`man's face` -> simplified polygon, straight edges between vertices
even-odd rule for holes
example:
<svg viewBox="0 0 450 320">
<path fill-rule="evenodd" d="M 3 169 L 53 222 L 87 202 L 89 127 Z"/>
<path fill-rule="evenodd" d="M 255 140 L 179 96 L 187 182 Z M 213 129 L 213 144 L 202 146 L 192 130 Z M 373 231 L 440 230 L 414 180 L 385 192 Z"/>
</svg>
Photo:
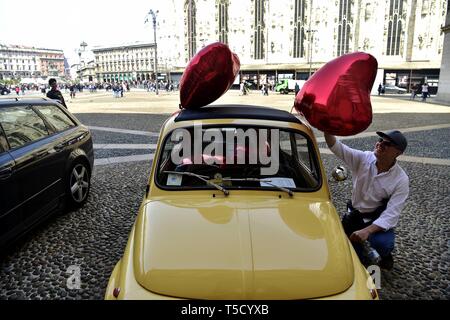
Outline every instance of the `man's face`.
<svg viewBox="0 0 450 320">
<path fill-rule="evenodd" d="M 381 160 L 385 160 L 394 161 L 398 156 L 402 154 L 402 150 L 401 152 L 393 143 L 386 139 L 380 137 L 376 144 L 375 145 L 374 153 L 377 159 Z"/>
</svg>

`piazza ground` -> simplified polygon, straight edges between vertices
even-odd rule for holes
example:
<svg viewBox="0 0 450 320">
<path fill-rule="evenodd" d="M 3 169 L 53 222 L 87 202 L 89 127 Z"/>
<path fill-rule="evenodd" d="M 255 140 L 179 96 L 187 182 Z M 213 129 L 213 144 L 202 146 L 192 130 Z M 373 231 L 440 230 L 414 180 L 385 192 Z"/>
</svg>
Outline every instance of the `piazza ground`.
<svg viewBox="0 0 450 320">
<path fill-rule="evenodd" d="M 82 93 L 72 100 L 64 93 L 69 109 L 84 123 L 90 127 L 93 134 L 96 161 L 89 200 L 85 207 L 77 211 L 51 218 L 9 249 L 7 253 L 0 256 L 0 299 L 102 299 L 113 267 L 122 254 L 140 203 L 144 194 L 159 129 L 170 114 L 178 109 L 178 92 L 167 93 L 162 91 L 159 96 L 142 90 L 135 90 L 125 94 L 125 98 L 113 98 L 111 92 Z M 376 139 L 375 131 L 396 128 L 404 131 L 410 144 L 400 163 L 410 177 L 410 195 L 396 231 L 395 267 L 392 271 L 382 272 L 380 296 L 384 299 L 450 299 L 450 180 L 450 107 L 427 102 L 410 101 L 408 96 L 399 96 L 372 97 L 374 115 L 372 124 L 366 131 L 355 137 L 348 137 L 343 141 L 353 147 L 365 150 L 372 150 Z M 270 93 L 268 97 L 256 91 L 247 96 L 240 96 L 238 91 L 230 91 L 215 103 L 221 104 L 232 103 L 270 106 L 290 111 L 295 96 Z M 339 211 L 343 212 L 346 200 L 350 198 L 351 178 L 339 183 L 329 179 L 333 201 Z M 326 172 L 330 177 L 332 168 L 341 163 L 327 149 L 321 132 L 315 130 Z M 68 268 L 74 265 L 79 266 L 81 273 L 81 289 L 71 289 L 67 288 Z"/>
</svg>

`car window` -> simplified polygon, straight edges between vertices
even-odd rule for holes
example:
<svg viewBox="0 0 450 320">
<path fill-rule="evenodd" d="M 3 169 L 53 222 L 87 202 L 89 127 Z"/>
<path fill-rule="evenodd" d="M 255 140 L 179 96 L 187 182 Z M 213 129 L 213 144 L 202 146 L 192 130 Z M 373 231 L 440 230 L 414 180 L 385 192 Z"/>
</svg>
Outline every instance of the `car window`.
<svg viewBox="0 0 450 320">
<path fill-rule="evenodd" d="M 306 191 L 316 190 L 320 185 L 318 162 L 312 142 L 303 132 L 266 127 L 243 127 L 213 127 L 203 128 L 194 133 L 194 128 L 177 129 L 166 137 L 162 145 L 156 172 L 156 183 L 163 188 L 179 189 L 211 188 L 211 184 L 203 180 L 207 180 L 225 188 L 252 189 L 272 189 L 276 187 L 281 187 Z M 200 175 L 203 179 L 193 176 L 188 173 Z"/>
<path fill-rule="evenodd" d="M 298 160 L 301 165 L 308 171 L 309 175 L 318 181 L 319 177 L 318 172 L 316 165 L 314 161 L 313 152 L 311 151 L 312 147 L 310 146 L 308 141 L 305 136 L 297 133 L 291 133 L 295 138 L 296 147 Z"/>
<path fill-rule="evenodd" d="M 57 131 L 63 131 L 72 127 L 76 126 L 76 124 L 58 107 L 54 105 L 42 105 L 38 106 L 35 106 L 45 117 L 47 121 L 55 127 Z"/>
<path fill-rule="evenodd" d="M 292 150 L 291 146 L 290 133 L 286 131 L 281 131 L 280 134 L 280 149 L 288 154 L 292 156 Z"/>
<path fill-rule="evenodd" d="M 0 108 L 0 122 L 5 132 L 8 141 L 11 148 L 16 148 L 48 136 L 49 133 L 42 119 L 34 112 L 30 106 L 20 106 L 16 107 Z"/>
</svg>

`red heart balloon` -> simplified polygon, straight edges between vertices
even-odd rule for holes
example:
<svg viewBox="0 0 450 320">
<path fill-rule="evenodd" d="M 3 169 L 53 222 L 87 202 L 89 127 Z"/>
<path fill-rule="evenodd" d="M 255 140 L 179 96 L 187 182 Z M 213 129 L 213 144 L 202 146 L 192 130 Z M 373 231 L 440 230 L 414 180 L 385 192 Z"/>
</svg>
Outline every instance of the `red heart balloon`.
<svg viewBox="0 0 450 320">
<path fill-rule="evenodd" d="M 180 82 L 180 97 L 181 107 L 186 108 L 198 108 L 207 105 L 216 100 L 226 92 L 234 82 L 240 67 L 240 62 L 238 56 L 230 51 L 227 45 L 219 42 L 208 45 L 198 52 L 191 60 L 185 70 Z"/>
<path fill-rule="evenodd" d="M 372 123 L 372 109 L 370 99 L 370 94 L 377 72 L 377 61 L 372 55 L 361 52 L 357 52 L 341 56 L 329 62 L 321 68 L 305 83 L 300 92 L 296 95 L 294 106 L 298 112 L 303 113 L 310 124 L 320 130 L 334 135 L 345 136 L 354 135 L 365 130 Z"/>
</svg>

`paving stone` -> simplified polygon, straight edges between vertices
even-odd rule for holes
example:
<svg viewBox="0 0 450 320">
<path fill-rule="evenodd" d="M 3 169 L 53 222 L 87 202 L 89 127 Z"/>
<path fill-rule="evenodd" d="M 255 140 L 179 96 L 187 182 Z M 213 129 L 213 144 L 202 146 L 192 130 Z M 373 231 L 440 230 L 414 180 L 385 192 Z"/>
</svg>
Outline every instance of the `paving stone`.
<svg viewBox="0 0 450 320">
<path fill-rule="evenodd" d="M 83 208 L 51 219 L 43 223 L 17 243 L 0 259 L 0 299 L 103 299 L 108 279 L 115 265 L 122 255 L 144 193 L 150 170 L 151 161 L 96 166 L 92 179 L 92 187 L 89 200 Z M 382 272 L 382 289 L 379 296 L 383 299 L 450 299 L 450 231 L 450 198 L 446 190 L 450 190 L 450 167 L 406 162 L 399 162 L 410 177 L 410 194 L 396 230 L 396 248 L 394 252 L 394 270 Z M 85 114 L 79 117 L 89 125 L 158 132 L 167 115 L 99 115 Z M 394 114 L 374 115 L 374 122 L 368 130 L 373 131 L 401 127 L 449 123 L 449 115 Z M 322 158 L 327 176 L 333 201 L 339 213 L 344 212 L 346 200 L 351 198 L 351 177 L 345 181 L 338 183 L 331 179 L 331 169 L 342 162 L 332 155 L 323 154 Z M 416 149 L 423 149 L 423 155 L 443 157 L 449 159 L 448 148 L 441 148 L 443 141 L 448 141 L 447 130 L 433 130 L 433 141 L 428 141 L 427 149 L 421 144 Z M 96 143 L 110 143 L 117 140 L 121 143 L 156 143 L 145 136 L 134 139 L 131 134 L 123 136 L 97 131 L 95 135 Z M 72 274 L 66 272 L 70 266 L 79 266 L 81 275 L 81 290 L 67 289 L 67 281 Z M 372 150 L 374 139 L 350 139 L 348 144 L 365 150 Z M 410 136 L 422 143 L 428 134 L 424 132 Z M 410 149 L 415 152 L 415 146 Z"/>
</svg>

